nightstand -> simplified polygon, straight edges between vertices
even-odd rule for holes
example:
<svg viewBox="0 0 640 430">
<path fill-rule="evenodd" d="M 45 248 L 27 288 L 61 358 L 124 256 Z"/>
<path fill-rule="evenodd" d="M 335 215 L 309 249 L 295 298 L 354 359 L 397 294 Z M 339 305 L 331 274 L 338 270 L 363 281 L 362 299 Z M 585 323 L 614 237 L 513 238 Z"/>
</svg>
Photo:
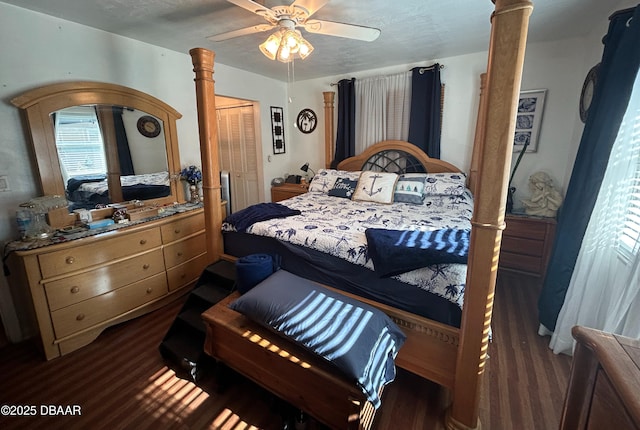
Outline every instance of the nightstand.
<svg viewBox="0 0 640 430">
<path fill-rule="evenodd" d="M 517 214 L 506 214 L 505 219 L 506 227 L 503 233 L 499 264 L 500 269 L 515 271 L 539 277 L 544 277 L 555 235 L 556 220 L 552 218 L 537 217 Z"/>
<path fill-rule="evenodd" d="M 277 186 L 271 186 L 271 201 L 276 202 L 290 198 L 308 192 L 308 184 L 299 184 L 285 183 Z"/>
</svg>

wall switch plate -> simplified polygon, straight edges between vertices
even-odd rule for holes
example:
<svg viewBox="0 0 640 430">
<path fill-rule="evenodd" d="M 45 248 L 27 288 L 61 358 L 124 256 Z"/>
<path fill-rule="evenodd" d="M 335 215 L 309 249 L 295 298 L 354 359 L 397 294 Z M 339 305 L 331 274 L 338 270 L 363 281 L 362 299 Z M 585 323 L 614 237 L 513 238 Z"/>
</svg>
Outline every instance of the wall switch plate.
<svg viewBox="0 0 640 430">
<path fill-rule="evenodd" d="M 0 175 L 0 192 L 10 191 L 10 189 L 7 175 Z"/>
</svg>

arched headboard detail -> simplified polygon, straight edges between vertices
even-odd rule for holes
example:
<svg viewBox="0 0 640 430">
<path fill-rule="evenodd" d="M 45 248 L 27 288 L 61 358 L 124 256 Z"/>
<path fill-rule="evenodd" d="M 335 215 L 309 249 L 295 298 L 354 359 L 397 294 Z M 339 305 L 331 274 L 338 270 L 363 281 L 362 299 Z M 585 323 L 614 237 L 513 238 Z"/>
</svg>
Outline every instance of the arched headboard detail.
<svg viewBox="0 0 640 430">
<path fill-rule="evenodd" d="M 376 143 L 368 148 L 359 155 L 344 160 L 337 165 L 338 169 L 354 171 L 361 170 L 380 170 L 401 173 L 413 171 L 419 172 L 422 170 L 410 170 L 410 166 L 424 167 L 424 171 L 431 173 L 450 172 L 461 172 L 457 167 L 447 162 L 429 157 L 420 150 L 414 145 L 404 141 L 389 140 Z M 398 170 L 386 168 L 390 164 L 394 164 L 398 165 Z M 409 164 L 402 166 L 402 160 L 407 160 Z M 376 166 L 380 167 L 379 169 L 371 168 Z"/>
</svg>

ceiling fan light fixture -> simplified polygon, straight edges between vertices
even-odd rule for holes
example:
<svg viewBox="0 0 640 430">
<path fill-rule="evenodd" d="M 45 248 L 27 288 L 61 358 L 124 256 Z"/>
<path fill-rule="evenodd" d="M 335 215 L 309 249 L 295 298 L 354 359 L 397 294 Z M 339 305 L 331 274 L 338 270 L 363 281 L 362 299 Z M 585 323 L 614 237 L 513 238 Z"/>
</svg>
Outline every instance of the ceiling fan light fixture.
<svg viewBox="0 0 640 430">
<path fill-rule="evenodd" d="M 285 44 L 283 44 L 284 46 L 281 45 L 280 49 L 278 51 L 277 57 L 278 61 L 284 62 L 288 62 L 292 59 L 291 52 L 290 48 Z"/>
<path fill-rule="evenodd" d="M 302 37 L 300 31 L 287 28 L 288 29 L 280 29 L 268 37 L 266 41 L 259 45 L 261 52 L 271 60 L 277 60 L 285 63 L 292 61 L 297 54 L 301 59 L 305 59 L 314 49 L 310 43 Z"/>
<path fill-rule="evenodd" d="M 309 56 L 314 49 L 314 48 L 307 40 L 303 39 L 299 45 L 299 49 L 298 54 L 303 60 Z"/>
<path fill-rule="evenodd" d="M 293 30 L 286 30 L 284 34 L 283 39 L 286 44 L 290 49 L 293 53 L 293 51 L 297 51 L 300 40 L 302 37 L 299 33 Z"/>
<path fill-rule="evenodd" d="M 281 43 L 281 36 L 280 32 L 275 32 L 266 39 L 267 40 L 260 45 L 259 44 L 259 48 L 264 55 L 271 60 L 275 60 L 279 50 Z"/>
</svg>

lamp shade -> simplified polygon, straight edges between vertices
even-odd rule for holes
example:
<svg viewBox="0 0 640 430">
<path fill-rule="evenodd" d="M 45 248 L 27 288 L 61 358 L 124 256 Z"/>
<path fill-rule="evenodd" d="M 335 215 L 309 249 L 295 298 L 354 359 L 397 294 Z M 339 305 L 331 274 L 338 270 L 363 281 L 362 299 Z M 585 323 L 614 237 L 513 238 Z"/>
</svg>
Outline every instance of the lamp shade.
<svg viewBox="0 0 640 430">
<path fill-rule="evenodd" d="M 307 162 L 299 169 L 305 172 L 311 171 L 313 177 L 314 175 L 315 177 L 315 172 L 309 167 L 309 163 Z"/>
<path fill-rule="evenodd" d="M 281 42 L 281 34 L 279 31 L 270 35 L 265 42 L 262 43 L 259 47 L 262 53 L 270 59 L 275 61 Z"/>
</svg>

